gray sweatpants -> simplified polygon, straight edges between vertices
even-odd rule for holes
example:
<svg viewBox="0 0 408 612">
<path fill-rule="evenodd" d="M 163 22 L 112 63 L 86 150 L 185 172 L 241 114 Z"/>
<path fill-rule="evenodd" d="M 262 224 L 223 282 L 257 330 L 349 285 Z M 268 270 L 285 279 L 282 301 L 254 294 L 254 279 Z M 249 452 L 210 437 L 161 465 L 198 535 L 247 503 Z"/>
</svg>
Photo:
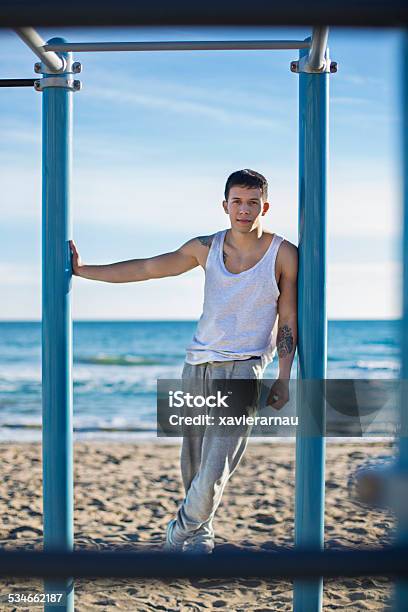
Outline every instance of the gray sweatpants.
<svg viewBox="0 0 408 612">
<path fill-rule="evenodd" d="M 184 436 L 181 453 L 181 470 L 185 493 L 185 498 L 178 511 L 174 532 L 176 538 L 199 538 L 203 540 L 214 538 L 212 523 L 216 511 L 220 503 L 224 487 L 241 460 L 246 448 L 251 427 L 245 424 L 223 429 L 221 436 L 218 427 L 209 426 L 201 428 L 200 434 Z M 183 388 L 192 388 L 194 392 L 208 395 L 211 391 L 211 381 L 215 379 L 256 379 L 253 405 L 250 414 L 256 410 L 260 392 L 260 382 L 264 370 L 260 357 L 251 360 L 238 361 L 210 362 L 198 365 L 185 364 L 182 372 Z M 207 408 L 207 414 L 211 416 L 219 414 L 220 408 Z M 196 415 L 192 407 L 185 414 Z M 239 404 L 240 398 L 233 398 Z"/>
</svg>

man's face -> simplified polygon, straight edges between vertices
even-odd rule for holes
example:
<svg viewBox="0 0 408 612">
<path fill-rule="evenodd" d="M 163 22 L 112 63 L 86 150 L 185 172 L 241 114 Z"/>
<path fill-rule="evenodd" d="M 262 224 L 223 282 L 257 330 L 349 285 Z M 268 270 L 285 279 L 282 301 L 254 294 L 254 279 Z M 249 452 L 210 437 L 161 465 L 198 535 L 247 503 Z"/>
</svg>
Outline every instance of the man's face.
<svg viewBox="0 0 408 612">
<path fill-rule="evenodd" d="M 261 189 L 236 186 L 232 186 L 229 192 L 228 201 L 223 200 L 223 207 L 227 215 L 229 215 L 232 228 L 242 233 L 247 233 L 260 226 L 261 217 L 264 216 L 269 208 L 269 202 L 263 202 Z"/>
</svg>

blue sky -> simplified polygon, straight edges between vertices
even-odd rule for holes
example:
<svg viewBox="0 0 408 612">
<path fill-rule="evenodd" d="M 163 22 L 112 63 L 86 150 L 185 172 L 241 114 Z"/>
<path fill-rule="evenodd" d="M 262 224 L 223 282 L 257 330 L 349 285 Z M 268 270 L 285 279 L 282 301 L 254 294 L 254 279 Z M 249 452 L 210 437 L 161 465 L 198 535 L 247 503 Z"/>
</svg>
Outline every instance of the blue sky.
<svg viewBox="0 0 408 612">
<path fill-rule="evenodd" d="M 212 233 L 229 225 L 221 207 L 225 179 L 235 169 L 250 167 L 262 172 L 269 179 L 271 208 L 265 220 L 265 227 L 298 244 L 297 157 L 297 111 L 298 77 L 289 71 L 289 62 L 297 57 L 297 51 L 238 51 L 232 52 L 75 53 L 75 58 L 83 63 L 82 91 L 74 94 L 74 131 L 72 201 L 73 236 L 86 263 L 105 263 L 149 256 L 172 250 L 193 236 Z M 328 270 L 327 305 L 329 318 L 384 318 L 400 316 L 400 233 L 401 223 L 399 139 L 400 124 L 399 91 L 400 34 L 394 31 L 358 31 L 331 29 L 329 40 L 331 58 L 339 63 L 339 72 L 330 77 L 330 168 L 328 222 Z M 0 262 L 3 298 L 0 303 L 0 319 L 41 319 L 41 95 L 28 88 L 1 90 L 0 103 L 2 208 Z M 197 269 L 179 277 L 119 285 L 73 278 L 72 310 L 74 319 L 196 319 L 201 313 L 204 271 Z M 45 40 L 58 35 L 72 41 L 270 38 L 305 38 L 309 29 L 181 29 L 38 29 Z M 35 58 L 12 31 L 0 31 L 1 78 L 32 77 Z"/>
</svg>

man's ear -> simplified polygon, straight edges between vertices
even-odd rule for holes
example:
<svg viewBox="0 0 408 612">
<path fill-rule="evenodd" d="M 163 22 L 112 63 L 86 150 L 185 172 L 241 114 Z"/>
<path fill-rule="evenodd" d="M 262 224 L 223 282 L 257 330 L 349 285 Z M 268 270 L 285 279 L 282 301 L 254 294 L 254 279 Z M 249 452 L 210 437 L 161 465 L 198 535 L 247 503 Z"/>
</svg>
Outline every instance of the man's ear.
<svg viewBox="0 0 408 612">
<path fill-rule="evenodd" d="M 228 204 L 226 200 L 225 199 L 222 203 L 222 205 L 226 214 L 230 214 L 228 212 Z"/>
<path fill-rule="evenodd" d="M 268 202 L 264 202 L 263 204 L 262 215 L 263 217 L 269 209 L 270 205 Z"/>
</svg>

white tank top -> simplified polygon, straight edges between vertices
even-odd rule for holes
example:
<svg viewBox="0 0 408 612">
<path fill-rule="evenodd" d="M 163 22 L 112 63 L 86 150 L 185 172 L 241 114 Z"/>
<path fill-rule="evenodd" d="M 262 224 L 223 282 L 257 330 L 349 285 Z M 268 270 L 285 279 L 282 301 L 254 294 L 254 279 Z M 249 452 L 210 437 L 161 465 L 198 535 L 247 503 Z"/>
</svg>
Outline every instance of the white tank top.
<svg viewBox="0 0 408 612">
<path fill-rule="evenodd" d="M 238 274 L 231 273 L 226 269 L 223 259 L 223 250 L 224 240 L 227 230 L 222 230 L 214 235 L 205 266 L 205 282 L 203 312 L 199 320 L 195 334 L 186 351 L 186 361 L 193 365 L 214 361 L 241 360 L 256 356 L 261 357 L 263 368 L 271 361 L 276 353 L 277 317 L 277 303 L 280 292 L 276 282 L 275 271 L 275 263 L 278 250 L 284 238 L 275 234 L 268 249 L 264 255 L 253 267 Z"/>
</svg>

